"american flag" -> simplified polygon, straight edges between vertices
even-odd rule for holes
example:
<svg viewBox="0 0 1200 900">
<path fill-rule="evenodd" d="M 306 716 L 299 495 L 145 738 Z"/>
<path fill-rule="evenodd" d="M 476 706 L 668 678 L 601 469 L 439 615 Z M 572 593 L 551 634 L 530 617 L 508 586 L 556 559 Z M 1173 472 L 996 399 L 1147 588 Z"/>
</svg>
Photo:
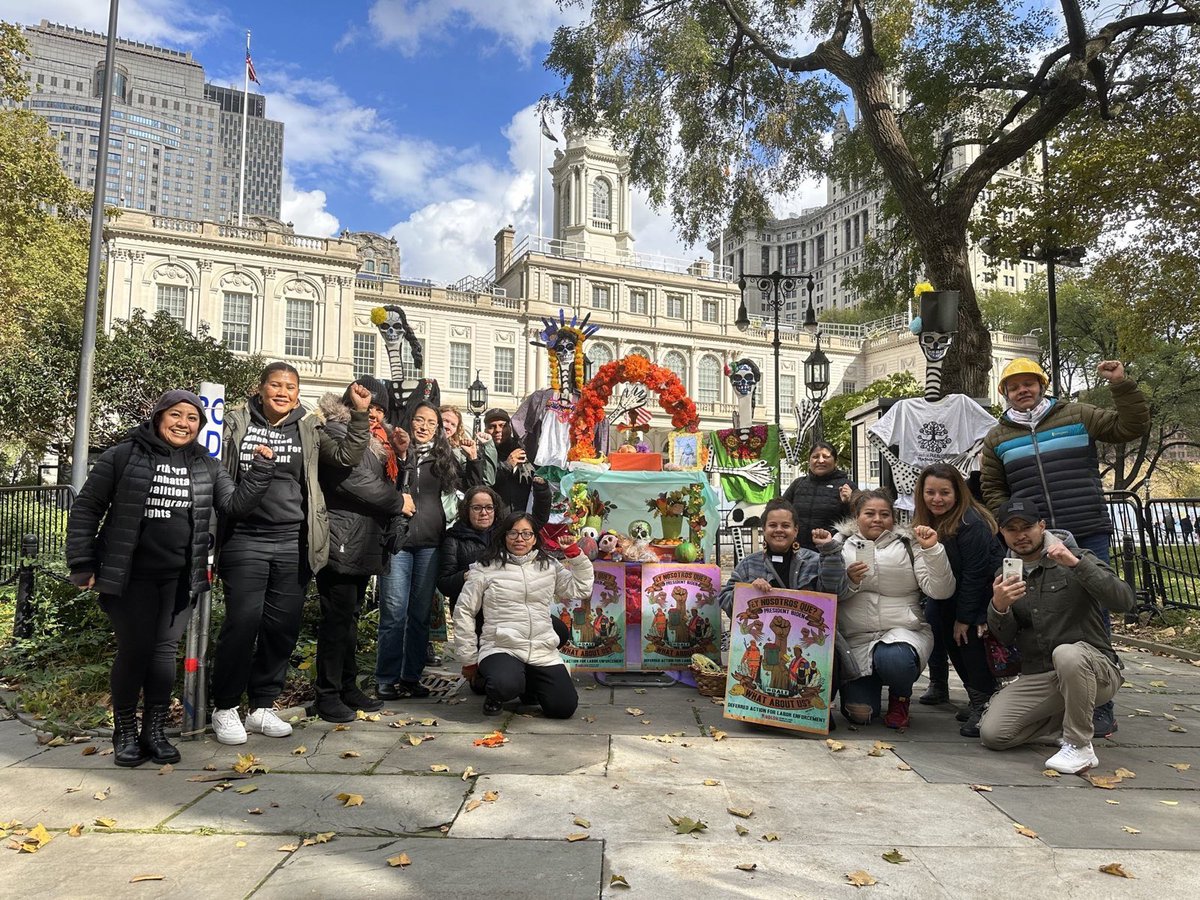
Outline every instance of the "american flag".
<svg viewBox="0 0 1200 900">
<path fill-rule="evenodd" d="M 246 57 L 246 61 L 247 73 L 249 80 L 261 85 L 261 83 L 257 77 L 250 53 L 247 50 Z"/>
<path fill-rule="evenodd" d="M 647 406 L 640 406 L 630 413 L 633 428 L 638 429 L 643 429 L 649 426 L 652 419 L 652 414 Z"/>
</svg>

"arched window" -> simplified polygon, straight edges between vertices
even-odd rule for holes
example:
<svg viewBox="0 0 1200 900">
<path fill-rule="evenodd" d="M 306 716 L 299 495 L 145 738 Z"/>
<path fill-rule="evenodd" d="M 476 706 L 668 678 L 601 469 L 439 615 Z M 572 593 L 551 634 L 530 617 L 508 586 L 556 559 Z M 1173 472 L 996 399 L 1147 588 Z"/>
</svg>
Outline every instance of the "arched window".
<svg viewBox="0 0 1200 900">
<path fill-rule="evenodd" d="M 721 378 L 723 377 L 723 369 L 719 360 L 712 356 L 706 355 L 701 357 L 698 366 L 698 383 L 697 400 L 706 403 L 717 403 L 720 399 Z"/>
<path fill-rule="evenodd" d="M 592 185 L 592 216 L 594 225 L 602 224 L 607 227 L 611 225 L 612 210 L 611 205 L 611 186 L 605 178 L 596 178 Z"/>
<path fill-rule="evenodd" d="M 637 355 L 647 359 L 652 359 L 651 355 L 648 349 L 640 346 L 633 346 L 628 349 L 627 355 Z"/>
<path fill-rule="evenodd" d="M 615 357 L 613 350 L 607 345 L 599 342 L 589 341 L 586 345 L 586 353 L 592 363 L 592 367 L 593 375 L 601 367 L 606 364 L 613 361 Z"/>
<path fill-rule="evenodd" d="M 687 362 L 685 357 L 681 352 L 672 350 L 667 352 L 663 358 L 662 365 L 676 375 L 686 388 L 688 380 L 687 375 Z"/>
</svg>

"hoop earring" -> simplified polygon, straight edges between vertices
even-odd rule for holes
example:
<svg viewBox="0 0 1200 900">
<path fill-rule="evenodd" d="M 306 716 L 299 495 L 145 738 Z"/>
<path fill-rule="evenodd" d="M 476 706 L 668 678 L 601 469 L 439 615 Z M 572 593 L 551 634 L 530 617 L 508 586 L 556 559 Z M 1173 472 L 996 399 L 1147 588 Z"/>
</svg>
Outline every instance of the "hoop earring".
<svg viewBox="0 0 1200 900">
<path fill-rule="evenodd" d="M 801 548 L 801 544 L 797 541 L 795 541 L 792 546 L 792 552 L 798 552 Z"/>
</svg>

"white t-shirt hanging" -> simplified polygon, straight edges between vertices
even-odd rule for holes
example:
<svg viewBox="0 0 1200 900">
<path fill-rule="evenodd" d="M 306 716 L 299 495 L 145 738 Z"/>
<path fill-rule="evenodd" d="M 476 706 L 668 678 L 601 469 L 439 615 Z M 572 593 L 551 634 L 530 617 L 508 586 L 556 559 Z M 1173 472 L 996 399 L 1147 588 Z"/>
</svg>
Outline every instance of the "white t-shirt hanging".
<svg viewBox="0 0 1200 900">
<path fill-rule="evenodd" d="M 920 468 L 965 451 L 987 434 L 997 421 L 974 400 L 963 394 L 950 394 L 935 402 L 920 398 L 908 398 L 896 402 L 880 420 L 868 429 L 888 445 L 897 445 L 900 459 Z M 913 509 L 911 495 L 897 498 L 897 505 L 904 509 Z"/>
</svg>

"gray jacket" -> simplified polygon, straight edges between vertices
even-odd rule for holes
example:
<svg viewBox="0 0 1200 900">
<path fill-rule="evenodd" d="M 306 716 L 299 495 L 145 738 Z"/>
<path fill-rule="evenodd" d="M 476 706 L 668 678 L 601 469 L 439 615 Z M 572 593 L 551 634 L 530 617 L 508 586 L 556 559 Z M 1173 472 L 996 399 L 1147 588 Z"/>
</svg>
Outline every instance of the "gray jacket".
<svg viewBox="0 0 1200 900">
<path fill-rule="evenodd" d="M 737 565 L 722 589 L 719 598 L 720 607 L 731 616 L 735 584 L 750 583 L 760 578 L 781 589 L 798 590 L 815 590 L 836 595 L 841 591 L 846 580 L 844 562 L 839 544 L 836 540 L 829 543 L 822 552 L 800 548 L 795 553 L 786 582 L 782 580 L 781 574 L 769 560 L 768 551 L 764 550 L 744 557 Z"/>
</svg>

